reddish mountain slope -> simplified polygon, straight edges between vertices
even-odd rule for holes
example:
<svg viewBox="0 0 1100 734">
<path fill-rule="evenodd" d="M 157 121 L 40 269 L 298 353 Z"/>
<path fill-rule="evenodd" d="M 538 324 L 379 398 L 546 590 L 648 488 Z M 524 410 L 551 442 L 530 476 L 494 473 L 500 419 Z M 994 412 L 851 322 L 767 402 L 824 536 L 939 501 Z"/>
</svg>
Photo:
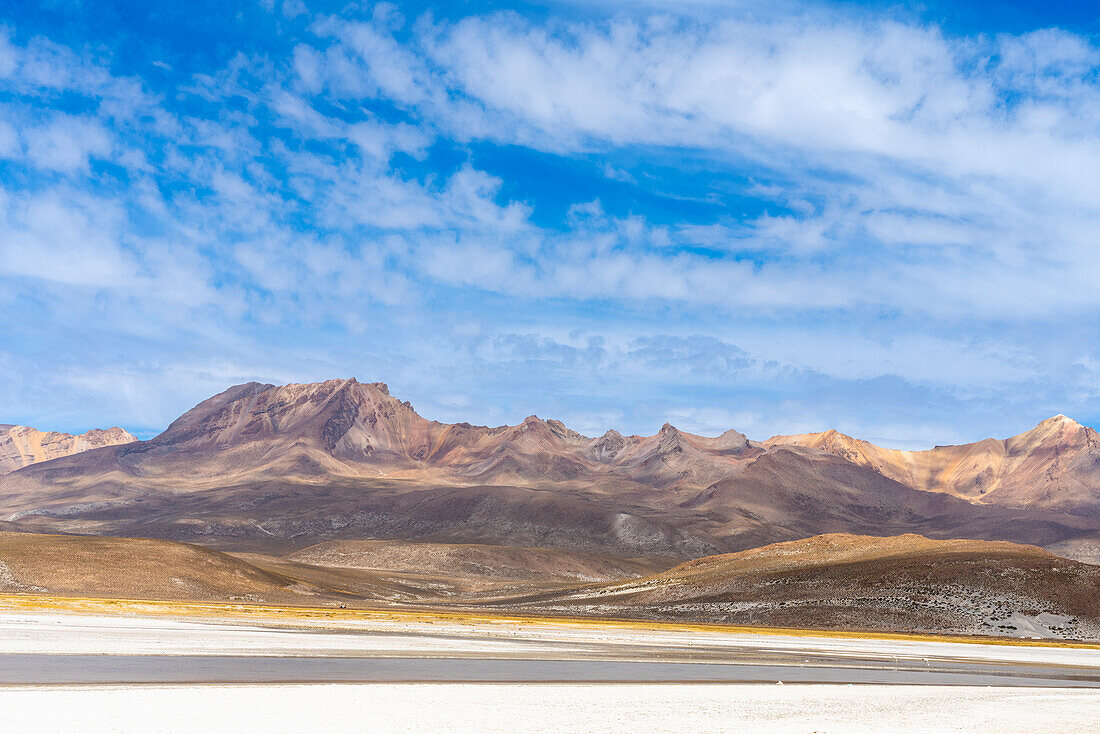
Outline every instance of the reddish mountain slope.
<svg viewBox="0 0 1100 734">
<path fill-rule="evenodd" d="M 72 480 L 72 486 L 87 487 L 115 472 L 169 484 L 239 481 L 280 476 L 306 478 L 314 476 L 426 478 L 453 484 L 480 482 L 522 484 L 584 480 L 605 477 L 660 486 L 686 484 L 701 486 L 731 474 L 735 466 L 760 453 L 740 434 L 732 431 L 716 439 L 687 435 L 668 425 L 653 437 L 623 437 L 611 432 L 595 440 L 570 430 L 558 421 L 529 417 L 520 425 L 491 428 L 466 424 L 444 424 L 423 419 L 408 404 L 390 396 L 384 383 L 361 384 L 353 379 L 277 387 L 255 383 L 237 386 L 206 400 L 179 418 L 156 438 L 98 456 L 51 466 L 38 476 Z"/>
</svg>

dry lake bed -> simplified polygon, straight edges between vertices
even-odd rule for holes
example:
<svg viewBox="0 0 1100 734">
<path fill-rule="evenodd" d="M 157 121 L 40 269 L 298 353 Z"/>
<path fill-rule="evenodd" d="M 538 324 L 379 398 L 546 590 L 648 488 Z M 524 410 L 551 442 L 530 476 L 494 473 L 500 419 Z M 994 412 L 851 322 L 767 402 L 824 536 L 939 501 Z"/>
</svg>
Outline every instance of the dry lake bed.
<svg viewBox="0 0 1100 734">
<path fill-rule="evenodd" d="M 758 731 L 1091 731 L 1100 717 L 1100 649 L 1087 648 L 784 634 L 572 622 L 407 618 L 311 619 L 287 617 L 245 621 L 239 619 L 66 613 L 18 609 L 0 612 L 0 706 L 5 713 L 5 731 L 293 731 L 368 727 L 380 731 L 620 731 L 626 728 L 662 731 L 712 731 L 752 727 Z"/>
</svg>

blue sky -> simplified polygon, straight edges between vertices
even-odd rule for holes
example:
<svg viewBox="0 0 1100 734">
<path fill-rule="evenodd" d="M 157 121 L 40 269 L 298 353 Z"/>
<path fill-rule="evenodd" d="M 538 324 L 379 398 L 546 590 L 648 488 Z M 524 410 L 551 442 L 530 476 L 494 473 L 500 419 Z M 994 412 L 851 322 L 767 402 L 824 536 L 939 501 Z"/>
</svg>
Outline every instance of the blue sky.
<svg viewBox="0 0 1100 734">
<path fill-rule="evenodd" d="M 429 418 L 503 424 L 536 412 L 584 431 L 655 432 L 664 421 L 707 435 L 734 427 L 755 438 L 832 427 L 891 446 L 920 447 L 1017 433 L 1060 411 L 1092 425 L 1100 416 L 1100 58 L 1098 17 L 1080 2 L 744 3 L 730 2 L 358 3 L 285 0 L 194 2 L 23 2 L 0 8 L 0 310 L 0 421 L 68 431 L 118 424 L 148 437 L 202 398 L 235 383 L 308 381 L 347 376 L 383 381 Z"/>
</svg>

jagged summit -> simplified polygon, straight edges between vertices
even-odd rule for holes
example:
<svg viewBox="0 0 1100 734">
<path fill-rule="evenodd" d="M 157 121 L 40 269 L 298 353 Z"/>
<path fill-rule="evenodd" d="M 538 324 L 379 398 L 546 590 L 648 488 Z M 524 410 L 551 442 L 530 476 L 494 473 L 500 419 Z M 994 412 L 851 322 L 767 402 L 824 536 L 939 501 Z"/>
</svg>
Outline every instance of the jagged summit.
<svg viewBox="0 0 1100 734">
<path fill-rule="evenodd" d="M 1057 433 L 1067 436 L 1071 436 L 1080 431 L 1092 431 L 1075 420 L 1061 414 L 1059 414 L 1040 422 L 1032 429 L 1016 436 L 1012 438 L 1018 439 L 1042 434 L 1049 435 Z"/>
</svg>

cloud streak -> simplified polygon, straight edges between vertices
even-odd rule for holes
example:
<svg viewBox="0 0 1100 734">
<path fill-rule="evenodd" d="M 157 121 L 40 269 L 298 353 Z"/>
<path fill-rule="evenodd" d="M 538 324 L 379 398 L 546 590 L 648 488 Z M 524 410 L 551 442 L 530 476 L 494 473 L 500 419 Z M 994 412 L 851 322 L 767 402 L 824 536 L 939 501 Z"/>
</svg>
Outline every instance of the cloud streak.
<svg viewBox="0 0 1100 734">
<path fill-rule="evenodd" d="M 8 30 L 0 34 L 0 282 L 14 301 L 0 359 L 25 371 L 45 362 L 35 394 L 82 395 L 60 428 L 100 422 L 101 413 L 152 431 L 221 378 L 312 379 L 347 373 L 388 380 L 447 419 L 510 420 L 520 400 L 534 400 L 590 426 L 600 416 L 643 431 L 664 412 L 705 426 L 738 415 L 761 431 L 847 425 L 905 442 L 940 432 L 965 439 L 1060 412 L 1100 418 L 1088 380 L 1097 357 L 1079 346 L 1100 336 L 1092 314 L 1100 303 L 1100 181 L 1100 52 L 1088 38 L 1055 28 L 1011 35 L 956 36 L 913 19 L 789 5 L 768 14 L 733 8 L 621 9 L 609 16 L 508 11 L 463 17 L 403 17 L 401 8 L 381 3 L 363 17 L 320 16 L 298 1 L 267 8 L 296 40 L 236 54 L 219 70 L 189 70 L 186 53 L 124 73 L 111 56 Z M 166 394 L 157 411 L 134 411 L 131 391 L 105 387 L 112 371 Z M 36 420 L 21 385 L 1 394 L 23 422 Z M 82 344 L 70 360 L 54 357 L 65 343 Z M 560 399 L 545 396 L 547 384 L 567 391 Z M 621 396 L 646 395 L 632 408 Z"/>
</svg>

